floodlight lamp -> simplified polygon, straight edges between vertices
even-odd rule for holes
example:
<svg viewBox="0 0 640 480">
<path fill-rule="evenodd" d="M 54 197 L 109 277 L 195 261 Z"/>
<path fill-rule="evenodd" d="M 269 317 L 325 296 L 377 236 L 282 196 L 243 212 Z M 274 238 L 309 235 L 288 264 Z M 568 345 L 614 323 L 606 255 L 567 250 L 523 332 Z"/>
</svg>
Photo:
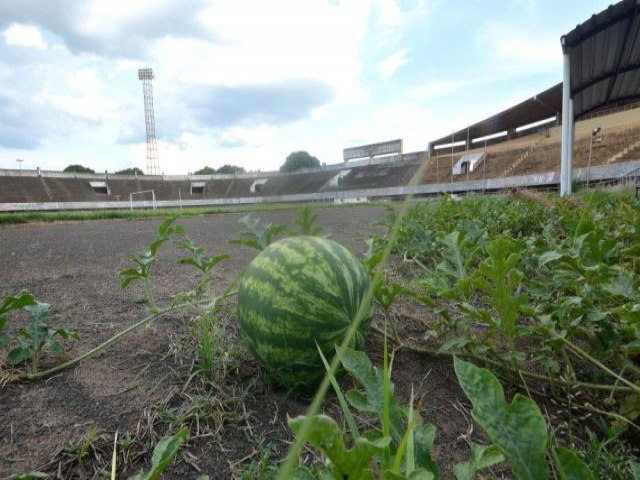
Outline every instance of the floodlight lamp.
<svg viewBox="0 0 640 480">
<path fill-rule="evenodd" d="M 138 74 L 139 80 L 151 80 L 155 77 L 154 76 L 152 68 L 142 68 L 138 70 Z"/>
</svg>

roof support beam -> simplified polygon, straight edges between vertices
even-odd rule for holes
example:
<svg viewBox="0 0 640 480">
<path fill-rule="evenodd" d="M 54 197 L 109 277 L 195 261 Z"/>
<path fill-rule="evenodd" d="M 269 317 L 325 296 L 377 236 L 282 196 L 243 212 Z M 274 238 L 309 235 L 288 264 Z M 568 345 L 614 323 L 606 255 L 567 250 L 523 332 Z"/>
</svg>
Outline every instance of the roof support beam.
<svg viewBox="0 0 640 480">
<path fill-rule="evenodd" d="M 569 52 L 565 52 L 563 58 L 564 74 L 563 79 L 562 118 L 562 133 L 561 156 L 560 193 L 561 197 L 571 194 L 571 175 L 573 143 L 573 112 L 570 86 L 571 86 L 570 56 Z"/>
</svg>

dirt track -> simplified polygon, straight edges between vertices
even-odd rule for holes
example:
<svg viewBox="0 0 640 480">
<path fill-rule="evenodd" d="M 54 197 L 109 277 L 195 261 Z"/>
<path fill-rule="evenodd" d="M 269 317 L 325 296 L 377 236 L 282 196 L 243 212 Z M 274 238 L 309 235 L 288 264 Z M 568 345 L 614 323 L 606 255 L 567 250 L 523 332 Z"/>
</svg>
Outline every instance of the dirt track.
<svg viewBox="0 0 640 480">
<path fill-rule="evenodd" d="M 0 478 L 40 467 L 71 442 L 81 441 L 94 424 L 100 432 L 130 431 L 145 409 L 166 398 L 172 379 L 167 359 L 170 340 L 185 319 L 173 317 L 136 332 L 100 355 L 45 381 L 5 386 L 0 392 Z M 137 302 L 142 290 L 139 285 L 123 291 L 116 273 L 126 267 L 133 253 L 143 250 L 154 237 L 160 220 L 142 220 L 18 225 L 0 229 L 0 296 L 15 294 L 25 287 L 41 301 L 52 304 L 51 324 L 76 328 L 83 339 L 68 349 L 69 355 L 74 356 L 103 341 L 145 315 L 146 306 Z M 459 394 L 447 362 L 424 363 L 424 359 L 408 355 L 398 359 L 400 376 L 396 381 L 399 393 L 406 397 L 411 387 L 429 381 L 426 420 L 439 424 L 438 450 L 449 464 L 458 448 L 451 449 L 468 425 L 465 419 L 444 410 Z M 231 258 L 219 265 L 219 288 L 226 286 L 255 255 L 255 251 L 229 244 L 228 240 L 238 237 L 240 213 L 187 218 L 180 221 L 193 241 L 204 246 L 208 254 L 229 253 Z M 318 225 L 335 239 L 361 253 L 366 248 L 363 239 L 382 229 L 374 224 L 385 211 L 371 206 L 319 209 Z M 230 429 L 225 445 L 196 444 L 193 450 L 200 466 L 214 478 L 229 478 L 229 465 L 251 452 L 244 430 Z M 162 249 L 161 259 L 152 275 L 158 302 L 165 305 L 174 293 L 193 283 L 193 273 L 175 263 L 180 252 L 171 244 Z M 268 390 L 247 404 L 258 428 L 277 420 L 279 425 L 290 415 L 304 412 L 305 404 L 291 400 L 284 392 Z M 296 211 L 256 213 L 263 221 L 293 225 Z M 195 478 L 195 470 L 185 464 L 172 468 L 174 478 Z"/>
</svg>

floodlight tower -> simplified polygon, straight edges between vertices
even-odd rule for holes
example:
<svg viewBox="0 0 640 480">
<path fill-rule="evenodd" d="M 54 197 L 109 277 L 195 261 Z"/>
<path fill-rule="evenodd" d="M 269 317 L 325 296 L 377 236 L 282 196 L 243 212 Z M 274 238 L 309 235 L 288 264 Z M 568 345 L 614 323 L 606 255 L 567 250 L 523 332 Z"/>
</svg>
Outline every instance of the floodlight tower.
<svg viewBox="0 0 640 480">
<path fill-rule="evenodd" d="M 152 82 L 154 75 L 151 68 L 142 68 L 138 70 L 138 77 L 143 83 L 144 102 L 145 112 L 146 136 L 147 147 L 146 150 L 146 173 L 150 175 L 159 175 L 160 171 L 155 129 Z"/>
</svg>

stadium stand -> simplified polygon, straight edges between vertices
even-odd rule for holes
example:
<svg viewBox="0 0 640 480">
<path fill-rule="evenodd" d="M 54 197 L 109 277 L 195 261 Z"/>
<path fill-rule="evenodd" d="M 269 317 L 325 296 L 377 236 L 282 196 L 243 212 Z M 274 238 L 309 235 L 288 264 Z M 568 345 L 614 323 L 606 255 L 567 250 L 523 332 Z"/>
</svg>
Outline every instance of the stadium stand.
<svg viewBox="0 0 640 480">
<path fill-rule="evenodd" d="M 107 201 L 112 200 L 108 194 L 96 194 L 90 185 L 89 181 L 85 179 L 49 177 L 45 177 L 53 196 L 54 201 L 58 202 L 69 201 L 68 199 L 73 199 L 73 201 Z"/>
<path fill-rule="evenodd" d="M 39 203 L 49 201 L 49 198 L 41 183 L 37 177 L 14 176 L 14 177 L 5 176 L 0 178 L 0 201 L 6 203 Z"/>
</svg>

